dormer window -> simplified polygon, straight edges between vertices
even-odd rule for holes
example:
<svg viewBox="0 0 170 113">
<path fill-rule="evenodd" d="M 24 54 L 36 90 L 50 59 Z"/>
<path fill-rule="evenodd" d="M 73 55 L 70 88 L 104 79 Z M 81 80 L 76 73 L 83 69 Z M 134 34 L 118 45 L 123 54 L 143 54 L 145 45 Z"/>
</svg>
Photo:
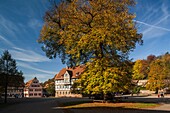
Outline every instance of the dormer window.
<svg viewBox="0 0 170 113">
<path fill-rule="evenodd" d="M 70 81 L 70 77 L 68 72 L 67 71 L 64 75 L 64 83 L 69 83 Z"/>
<path fill-rule="evenodd" d="M 78 73 L 77 71 L 76 76 L 79 76 L 79 72 Z"/>
<path fill-rule="evenodd" d="M 63 75 L 66 77 L 69 75 L 66 73 Z"/>
<path fill-rule="evenodd" d="M 38 81 L 34 81 L 33 83 L 38 83 Z"/>
</svg>

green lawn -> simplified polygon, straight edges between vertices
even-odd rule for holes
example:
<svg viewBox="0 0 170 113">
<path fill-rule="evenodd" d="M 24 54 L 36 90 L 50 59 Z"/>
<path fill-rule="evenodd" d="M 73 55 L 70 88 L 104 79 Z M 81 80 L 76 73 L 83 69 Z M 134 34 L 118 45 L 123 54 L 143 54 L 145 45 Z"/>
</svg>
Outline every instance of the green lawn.
<svg viewBox="0 0 170 113">
<path fill-rule="evenodd" d="M 116 103 L 107 103 L 91 102 L 87 102 L 79 101 L 77 102 L 72 102 L 62 103 L 61 106 L 63 108 L 70 109 L 74 108 L 72 109 L 78 108 L 76 109 L 83 108 L 103 108 L 101 107 L 106 108 L 115 108 L 113 109 L 118 108 L 125 108 L 136 109 L 151 108 L 159 106 L 161 104 L 153 103 L 128 103 L 124 102 Z"/>
</svg>

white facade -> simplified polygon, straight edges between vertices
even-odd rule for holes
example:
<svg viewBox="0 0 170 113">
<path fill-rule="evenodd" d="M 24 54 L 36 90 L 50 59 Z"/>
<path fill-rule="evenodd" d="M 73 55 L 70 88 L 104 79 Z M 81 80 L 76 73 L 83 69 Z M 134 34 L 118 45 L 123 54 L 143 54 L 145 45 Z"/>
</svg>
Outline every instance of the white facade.
<svg viewBox="0 0 170 113">
<path fill-rule="evenodd" d="M 71 92 L 70 92 L 72 84 L 73 86 L 73 81 L 77 80 L 75 79 L 71 79 L 70 75 L 69 75 L 67 71 L 64 75 L 64 79 L 60 80 L 55 80 L 55 85 L 56 97 L 63 96 L 67 96 L 65 97 L 70 96 L 72 96 Z"/>
<path fill-rule="evenodd" d="M 34 79 L 28 82 L 27 83 L 25 88 L 24 89 L 24 97 L 42 97 L 43 96 L 42 91 L 42 87 L 39 82 L 37 78 L 35 77 Z"/>
<path fill-rule="evenodd" d="M 78 79 L 80 74 L 84 71 L 84 66 L 77 66 L 79 67 L 69 68 L 63 68 L 55 77 L 55 96 L 58 97 L 79 97 L 83 96 L 79 94 L 74 94 L 71 92 L 71 88 L 74 82 L 74 81 Z"/>
</svg>

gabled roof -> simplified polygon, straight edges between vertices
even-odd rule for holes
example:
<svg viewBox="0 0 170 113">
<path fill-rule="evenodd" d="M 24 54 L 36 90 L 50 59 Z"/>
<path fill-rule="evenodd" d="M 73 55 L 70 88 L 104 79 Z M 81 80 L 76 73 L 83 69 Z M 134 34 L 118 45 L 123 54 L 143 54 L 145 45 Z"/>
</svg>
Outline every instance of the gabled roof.
<svg viewBox="0 0 170 113">
<path fill-rule="evenodd" d="M 34 79 L 30 80 L 27 82 L 26 81 L 25 87 L 29 87 L 31 84 L 33 80 Z"/>
<path fill-rule="evenodd" d="M 26 81 L 25 87 L 30 87 L 34 80 L 38 80 L 36 77 L 32 79 L 27 82 Z"/>
<path fill-rule="evenodd" d="M 78 78 L 80 74 L 84 72 L 85 68 L 85 66 L 84 65 L 80 65 L 82 66 L 78 66 L 73 68 L 63 68 L 59 73 L 55 75 L 55 80 L 58 79 L 56 80 L 64 79 L 64 75 L 66 72 L 67 71 L 71 77 L 72 78 Z"/>
</svg>

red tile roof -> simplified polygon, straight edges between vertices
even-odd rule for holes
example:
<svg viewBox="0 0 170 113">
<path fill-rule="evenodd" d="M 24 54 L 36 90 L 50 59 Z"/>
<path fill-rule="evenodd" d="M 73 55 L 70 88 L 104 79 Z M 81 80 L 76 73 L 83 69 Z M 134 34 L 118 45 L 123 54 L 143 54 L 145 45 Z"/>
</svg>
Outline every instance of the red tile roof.
<svg viewBox="0 0 170 113">
<path fill-rule="evenodd" d="M 34 79 L 30 80 L 27 82 L 26 81 L 25 87 L 29 87 L 31 84 L 33 80 Z"/>
<path fill-rule="evenodd" d="M 55 75 L 55 79 L 59 79 L 57 80 L 62 79 L 64 79 L 64 75 L 66 72 L 66 71 L 70 74 L 71 78 L 78 78 L 80 74 L 84 72 L 85 68 L 85 66 L 84 65 L 80 65 L 82 66 L 78 66 L 73 68 L 63 68 L 59 73 Z"/>
<path fill-rule="evenodd" d="M 30 87 L 30 86 L 34 80 L 38 80 L 37 79 L 36 77 L 32 79 L 27 82 L 26 81 L 25 87 Z"/>
</svg>

